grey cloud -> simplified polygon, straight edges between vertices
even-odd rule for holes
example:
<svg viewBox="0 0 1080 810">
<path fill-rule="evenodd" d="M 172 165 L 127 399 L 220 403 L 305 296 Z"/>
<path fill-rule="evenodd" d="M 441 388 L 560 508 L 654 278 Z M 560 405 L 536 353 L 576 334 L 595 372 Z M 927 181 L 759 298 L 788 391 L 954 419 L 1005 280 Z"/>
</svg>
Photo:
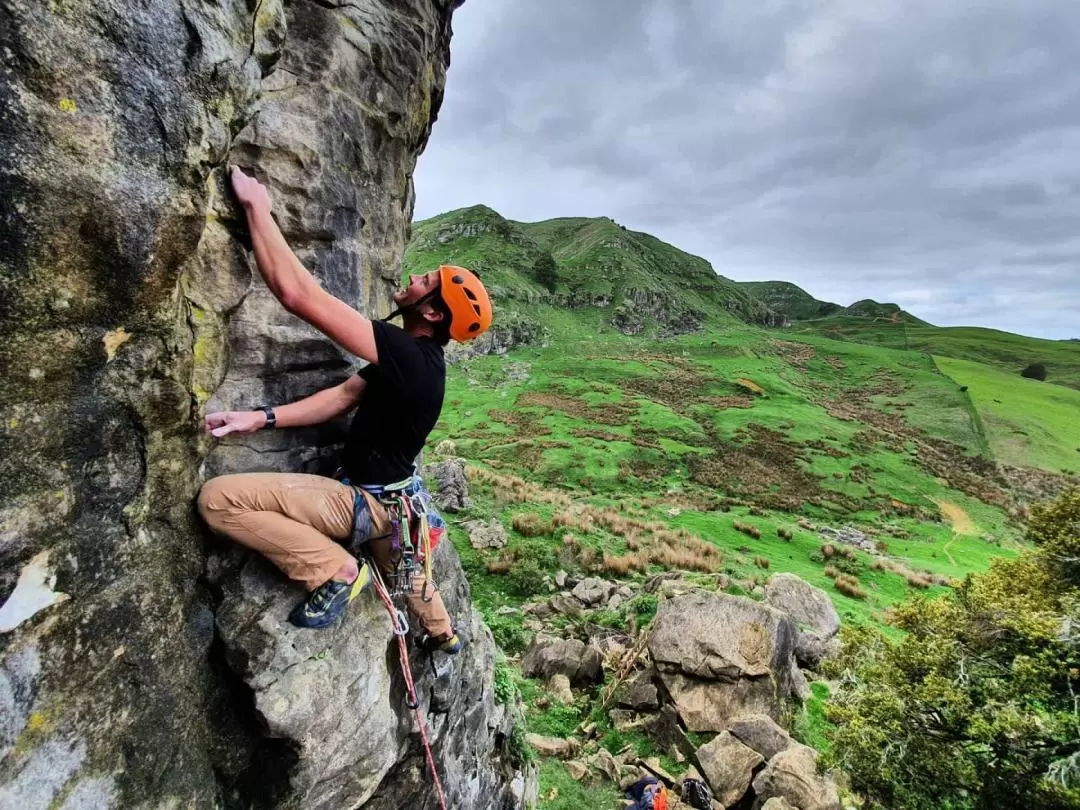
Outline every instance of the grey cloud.
<svg viewBox="0 0 1080 810">
<path fill-rule="evenodd" d="M 446 101 L 417 174 L 419 217 L 483 201 L 511 218 L 528 220 L 567 215 L 605 215 L 706 257 L 729 278 L 783 278 L 840 303 L 906 291 L 933 290 L 909 304 L 915 313 L 940 323 L 977 323 L 1052 337 L 1080 336 L 1080 73 L 1075 70 L 1075 43 L 1080 40 L 1080 5 L 1052 0 L 764 0 L 750 4 L 736 0 L 469 0 L 457 13 Z"/>
</svg>

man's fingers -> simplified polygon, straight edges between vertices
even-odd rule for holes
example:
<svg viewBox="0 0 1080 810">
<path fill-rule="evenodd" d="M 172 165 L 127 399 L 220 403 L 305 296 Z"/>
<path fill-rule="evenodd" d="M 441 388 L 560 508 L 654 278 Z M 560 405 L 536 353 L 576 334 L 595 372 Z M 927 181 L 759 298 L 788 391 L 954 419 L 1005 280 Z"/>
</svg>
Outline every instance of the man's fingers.
<svg viewBox="0 0 1080 810">
<path fill-rule="evenodd" d="M 236 429 L 235 426 L 226 424 L 210 431 L 213 436 L 218 437 L 224 436 L 232 432 Z"/>
</svg>

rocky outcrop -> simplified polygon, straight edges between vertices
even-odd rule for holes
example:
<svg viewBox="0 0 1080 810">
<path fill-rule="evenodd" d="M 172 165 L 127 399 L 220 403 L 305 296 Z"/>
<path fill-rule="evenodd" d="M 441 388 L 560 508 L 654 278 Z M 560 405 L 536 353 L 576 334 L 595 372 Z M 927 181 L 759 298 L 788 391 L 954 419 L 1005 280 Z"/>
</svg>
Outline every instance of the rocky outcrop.
<svg viewBox="0 0 1080 810">
<path fill-rule="evenodd" d="M 750 786 L 755 769 L 764 763 L 764 759 L 729 733 L 725 731 L 697 750 L 697 760 L 714 794 L 725 807 L 733 804 L 742 798 Z"/>
<path fill-rule="evenodd" d="M 796 744 L 773 757 L 766 766 L 753 780 L 753 791 L 759 800 L 766 801 L 776 798 L 784 800 L 799 810 L 840 810 L 840 804 L 836 788 L 831 779 L 817 774 L 817 752 L 808 747 Z"/>
<path fill-rule="evenodd" d="M 209 540 L 194 520 L 192 501 L 202 479 L 232 470 L 326 471 L 340 430 L 265 433 L 212 444 L 198 429 L 205 409 L 290 401 L 345 377 L 353 361 L 277 306 L 251 267 L 241 220 L 228 198 L 223 168 L 231 162 L 253 169 L 272 189 L 275 215 L 290 243 L 327 289 L 371 314 L 387 313 L 414 205 L 411 174 L 442 100 L 453 0 L 200 2 L 169 0 L 40 3 L 0 0 L 0 142 L 0 567 L 0 599 L 7 600 L 21 573 L 36 589 L 0 641 L 0 806 L 203 807 L 270 803 L 385 808 L 433 806 L 391 656 L 385 620 L 370 603 L 324 637 L 293 634 L 281 623 L 285 585 L 250 566 L 204 578 Z M 421 684 L 432 707 L 436 752 L 449 791 L 464 808 L 482 790 L 481 806 L 519 807 L 525 780 L 512 780 L 504 712 L 487 697 L 491 642 L 469 610 L 467 592 L 455 595 L 455 609 L 474 635 L 471 650 L 444 684 Z M 439 571 L 455 582 L 456 562 L 446 556 Z M 346 741 L 332 720 L 364 733 Z M 367 759 L 363 746 L 376 740 L 387 744 Z"/>
<path fill-rule="evenodd" d="M 547 678 L 557 674 L 565 675 L 571 683 L 598 682 L 602 675 L 602 657 L 598 650 L 576 639 L 563 639 L 537 634 L 522 661 L 522 672 L 527 677 Z"/>
<path fill-rule="evenodd" d="M 784 701 L 790 697 L 796 629 L 790 617 L 774 608 L 742 597 L 696 591 L 661 602 L 648 648 L 665 687 L 688 730 L 695 731 L 724 731 L 736 716 L 758 712 L 778 719 Z"/>
</svg>

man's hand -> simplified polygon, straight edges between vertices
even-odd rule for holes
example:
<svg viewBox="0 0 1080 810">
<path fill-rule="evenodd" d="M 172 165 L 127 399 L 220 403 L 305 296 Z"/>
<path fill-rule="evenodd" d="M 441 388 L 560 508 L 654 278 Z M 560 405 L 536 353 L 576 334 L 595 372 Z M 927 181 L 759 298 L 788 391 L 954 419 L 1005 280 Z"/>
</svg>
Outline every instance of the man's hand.
<svg viewBox="0 0 1080 810">
<path fill-rule="evenodd" d="M 271 211 L 272 203 L 268 190 L 254 178 L 247 175 L 237 166 L 230 166 L 230 178 L 235 195 L 241 204 L 248 210 L 262 209 L 266 211 Z"/>
<path fill-rule="evenodd" d="M 216 437 L 221 437 L 231 433 L 255 433 L 264 427 L 266 422 L 266 414 L 262 411 L 228 411 L 208 414 L 205 418 L 205 431 Z"/>
</svg>

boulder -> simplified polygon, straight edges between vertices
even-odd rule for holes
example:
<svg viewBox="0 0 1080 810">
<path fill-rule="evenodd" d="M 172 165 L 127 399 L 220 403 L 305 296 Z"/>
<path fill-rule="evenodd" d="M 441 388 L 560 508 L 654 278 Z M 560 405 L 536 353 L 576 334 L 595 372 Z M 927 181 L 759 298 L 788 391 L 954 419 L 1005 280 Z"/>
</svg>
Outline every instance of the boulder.
<svg viewBox="0 0 1080 810">
<path fill-rule="evenodd" d="M 835 639 L 840 627 L 840 618 L 830 598 L 824 591 L 809 584 L 794 574 L 782 573 L 773 576 L 765 586 L 764 594 L 766 602 L 791 616 L 800 631 L 796 641 L 796 658 L 802 666 L 815 667 L 823 660 L 836 654 L 839 650 L 839 642 Z"/>
<path fill-rule="evenodd" d="M 787 749 L 776 754 L 753 780 L 753 789 L 759 801 L 776 798 L 783 799 L 799 810 L 840 810 L 841 806 L 835 786 L 830 778 L 818 775 L 816 765 L 817 753 L 809 747 L 794 743 Z"/>
<path fill-rule="evenodd" d="M 587 765 L 578 760 L 568 760 L 565 765 L 572 778 L 577 781 L 582 781 L 588 776 L 589 772 Z"/>
<path fill-rule="evenodd" d="M 565 759 L 576 755 L 580 748 L 580 744 L 577 740 L 541 735 L 528 732 L 525 737 L 527 743 L 540 755 Z"/>
<path fill-rule="evenodd" d="M 556 594 L 550 598 L 549 604 L 553 611 L 560 614 L 572 617 L 580 617 L 583 613 L 583 608 L 579 601 L 568 594 Z"/>
<path fill-rule="evenodd" d="M 685 756 L 692 757 L 695 752 L 695 748 L 680 725 L 678 715 L 674 708 L 665 703 L 661 706 L 660 711 L 645 722 L 645 729 L 651 739 L 659 749 L 664 750 L 675 748 Z"/>
<path fill-rule="evenodd" d="M 569 678 L 564 674 L 560 673 L 556 673 L 547 680 L 547 690 L 551 697 L 555 700 L 566 705 L 572 704 L 574 699 Z"/>
<path fill-rule="evenodd" d="M 616 693 L 617 705 L 637 711 L 655 711 L 659 706 L 658 690 L 652 680 L 652 671 L 645 671 L 637 674 L 622 684 Z"/>
<path fill-rule="evenodd" d="M 759 714 L 740 717 L 732 723 L 729 729 L 730 733 L 745 745 L 761 755 L 766 761 L 771 759 L 778 753 L 787 749 L 793 742 L 788 733 L 768 716 Z"/>
<path fill-rule="evenodd" d="M 468 483 L 463 459 L 451 458 L 443 461 L 425 465 L 423 469 L 423 476 L 437 507 L 443 511 L 450 513 L 459 512 L 470 507 L 471 503 L 468 493 Z"/>
<path fill-rule="evenodd" d="M 590 763 L 595 767 L 609 780 L 616 784 L 620 783 L 621 775 L 620 768 L 613 755 L 606 748 L 600 747 Z"/>
<path fill-rule="evenodd" d="M 500 521 L 496 519 L 486 521 L 475 520 L 465 522 L 463 525 L 469 535 L 470 545 L 474 548 L 480 550 L 504 548 L 507 544 L 508 538 L 505 529 Z"/>
<path fill-rule="evenodd" d="M 754 771 L 765 762 L 762 756 L 742 743 L 731 734 L 725 731 L 697 750 L 697 762 L 714 795 L 725 807 L 737 803 L 744 795 L 750 786 Z"/>
<path fill-rule="evenodd" d="M 791 674 L 794 658 L 795 625 L 788 615 L 765 604 L 742 597 L 695 591 L 660 603 L 648 648 L 659 675 L 688 730 L 700 732 L 726 730 L 731 721 L 742 715 L 759 713 L 779 718 L 783 702 L 791 696 Z"/>
<path fill-rule="evenodd" d="M 839 654 L 841 643 L 838 636 L 825 639 L 811 632 L 799 632 L 796 641 L 795 655 L 798 662 L 802 666 L 812 669 L 816 669 L 824 661 L 834 657 Z"/>
<path fill-rule="evenodd" d="M 790 671 L 791 683 L 791 693 L 794 698 L 804 702 L 810 699 L 812 694 L 809 684 L 805 675 L 796 663 L 793 663 Z"/>
<path fill-rule="evenodd" d="M 602 657 L 599 651 L 576 639 L 563 639 L 537 633 L 522 661 L 522 672 L 527 677 L 547 678 L 557 674 L 564 674 L 571 683 L 599 682 L 602 675 Z"/>
<path fill-rule="evenodd" d="M 795 808 L 785 799 L 778 797 L 774 797 L 769 799 L 761 806 L 761 810 L 800 810 L 799 808 Z"/>
<path fill-rule="evenodd" d="M 617 588 L 617 584 L 598 578 L 590 577 L 581 581 L 573 588 L 572 593 L 584 606 L 591 607 L 606 603 Z"/>
</svg>

